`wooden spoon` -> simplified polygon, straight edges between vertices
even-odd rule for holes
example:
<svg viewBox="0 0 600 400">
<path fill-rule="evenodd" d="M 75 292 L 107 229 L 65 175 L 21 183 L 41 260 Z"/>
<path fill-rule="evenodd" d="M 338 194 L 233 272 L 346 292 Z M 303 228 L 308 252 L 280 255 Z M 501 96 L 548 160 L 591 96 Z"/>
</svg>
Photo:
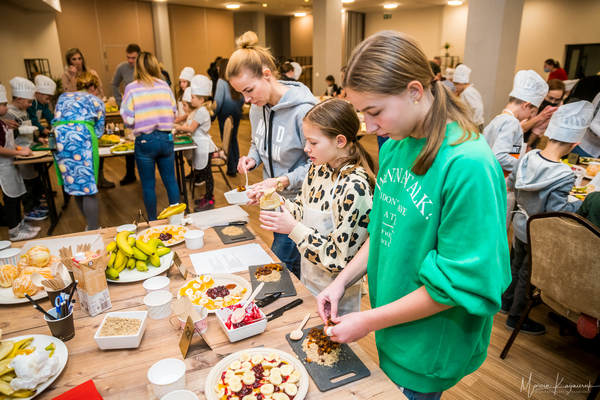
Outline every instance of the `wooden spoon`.
<svg viewBox="0 0 600 400">
<path fill-rule="evenodd" d="M 32 282 L 35 285 L 39 287 L 46 287 L 43 283 L 43 282 L 45 279 L 45 277 L 40 274 L 36 272 L 31 274 L 30 278 Z"/>
<path fill-rule="evenodd" d="M 263 281 L 254 291 L 250 297 L 243 306 L 235 310 L 231 316 L 231 319 L 232 323 L 239 323 L 244 319 L 245 315 L 245 311 L 248 305 L 250 305 L 254 299 L 262 289 L 264 285 Z"/>
<path fill-rule="evenodd" d="M 298 340 L 302 338 L 303 334 L 302 329 L 309 319 L 311 314 L 309 312 L 304 318 L 300 324 L 298 328 L 290 333 L 290 339 L 294 340 Z"/>
<path fill-rule="evenodd" d="M 56 285 L 53 280 L 51 280 L 45 279 L 47 280 L 43 280 L 41 283 L 48 288 L 53 291 L 58 290 L 60 289 L 55 287 L 57 286 Z"/>
</svg>

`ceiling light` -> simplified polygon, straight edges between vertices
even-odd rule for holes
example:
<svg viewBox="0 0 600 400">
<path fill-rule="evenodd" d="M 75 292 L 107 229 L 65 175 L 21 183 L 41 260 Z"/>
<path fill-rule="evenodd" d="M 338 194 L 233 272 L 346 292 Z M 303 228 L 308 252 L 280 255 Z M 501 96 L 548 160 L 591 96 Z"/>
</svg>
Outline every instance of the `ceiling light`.
<svg viewBox="0 0 600 400">
<path fill-rule="evenodd" d="M 455 6 L 462 5 L 463 1 L 459 0 L 451 0 L 446 4 L 453 6 Z"/>
<path fill-rule="evenodd" d="M 355 1 L 356 0 L 342 0 L 342 3 L 351 3 Z"/>
<path fill-rule="evenodd" d="M 300 13 L 295 13 L 294 16 L 297 17 L 303 17 L 307 15 L 305 12 L 298 12 Z"/>
<path fill-rule="evenodd" d="M 261 5 L 263 6 L 261 7 L 267 7 L 267 4 L 265 3 Z"/>
<path fill-rule="evenodd" d="M 347 11 L 344 9 L 342 9 L 341 12 L 344 13 Z"/>
<path fill-rule="evenodd" d="M 386 9 L 394 9 L 398 7 L 398 4 L 392 3 L 387 3 L 389 4 L 384 4 L 383 8 Z"/>
<path fill-rule="evenodd" d="M 238 4 L 227 4 L 226 7 L 228 9 L 239 9 L 240 7 L 240 5 Z"/>
</svg>

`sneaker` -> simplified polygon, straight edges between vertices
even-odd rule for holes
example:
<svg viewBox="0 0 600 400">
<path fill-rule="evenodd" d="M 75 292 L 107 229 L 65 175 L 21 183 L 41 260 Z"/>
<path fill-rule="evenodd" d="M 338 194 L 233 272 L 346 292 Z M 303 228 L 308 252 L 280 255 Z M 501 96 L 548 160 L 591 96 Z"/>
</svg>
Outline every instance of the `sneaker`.
<svg viewBox="0 0 600 400">
<path fill-rule="evenodd" d="M 43 220 L 47 218 L 47 214 L 34 210 L 34 211 L 27 213 L 25 213 L 25 217 L 23 218 L 27 221 L 28 220 L 37 220 L 35 221 Z"/>
<path fill-rule="evenodd" d="M 187 175 L 186 175 L 185 179 L 187 180 L 191 180 L 192 178 L 192 172 L 191 172 Z"/>
<path fill-rule="evenodd" d="M 198 206 L 194 208 L 194 211 L 197 212 L 213 209 L 215 204 L 214 195 L 211 200 L 206 200 L 206 198 L 201 199 L 201 200 Z"/>
<path fill-rule="evenodd" d="M 21 229 L 26 230 L 32 232 L 37 232 L 41 231 L 42 228 L 40 227 L 33 226 L 26 223 L 24 219 L 20 224 Z"/>
<path fill-rule="evenodd" d="M 39 206 L 34 209 L 34 211 L 37 211 L 41 213 L 48 214 L 49 212 L 49 210 L 47 206 L 43 205 L 40 204 Z"/>
<path fill-rule="evenodd" d="M 18 241 L 30 239 L 34 238 L 39 233 L 35 232 L 30 232 L 25 230 L 21 228 L 21 225 L 19 225 L 13 229 L 9 229 L 9 237 L 11 241 Z"/>
<path fill-rule="evenodd" d="M 531 335 L 541 335 L 546 332 L 545 327 L 543 324 L 536 322 L 527 317 L 521 327 L 520 332 Z M 514 331 L 515 328 L 521 316 L 509 316 L 506 321 L 505 328 L 510 331 Z"/>
<path fill-rule="evenodd" d="M 237 176 L 237 172 L 233 171 L 235 172 L 227 172 L 226 175 L 231 177 L 235 177 Z"/>
<path fill-rule="evenodd" d="M 508 305 L 502 304 L 500 309 L 499 312 L 501 314 L 507 315 L 509 312 L 511 307 Z"/>
</svg>

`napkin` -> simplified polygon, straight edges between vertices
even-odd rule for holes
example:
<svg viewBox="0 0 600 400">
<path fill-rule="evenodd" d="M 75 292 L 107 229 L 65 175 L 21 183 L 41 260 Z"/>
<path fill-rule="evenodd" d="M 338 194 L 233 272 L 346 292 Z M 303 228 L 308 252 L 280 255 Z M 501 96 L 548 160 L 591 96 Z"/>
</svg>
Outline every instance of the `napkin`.
<svg viewBox="0 0 600 400">
<path fill-rule="evenodd" d="M 79 385 L 57 397 L 53 400 L 79 400 L 83 399 L 90 400 L 101 400 L 103 399 L 98 392 L 93 381 L 94 380 L 89 380 Z"/>
</svg>

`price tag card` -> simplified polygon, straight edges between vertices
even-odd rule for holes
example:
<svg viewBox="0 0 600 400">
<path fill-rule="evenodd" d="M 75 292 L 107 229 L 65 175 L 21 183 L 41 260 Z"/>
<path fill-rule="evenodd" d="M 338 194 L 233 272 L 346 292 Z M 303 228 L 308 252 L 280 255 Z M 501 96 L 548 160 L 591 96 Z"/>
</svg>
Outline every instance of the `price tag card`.
<svg viewBox="0 0 600 400">
<path fill-rule="evenodd" d="M 578 164 L 579 158 L 580 157 L 579 154 L 575 153 L 570 153 L 568 156 L 568 160 L 569 164 L 574 165 Z"/>
<path fill-rule="evenodd" d="M 192 317 L 188 316 L 185 327 L 184 327 L 182 335 L 180 340 L 179 347 L 183 357 L 185 359 L 189 351 L 193 337 L 195 328 L 193 322 Z"/>
<path fill-rule="evenodd" d="M 185 280 L 187 280 L 188 271 L 186 267 L 183 264 L 180 258 L 177 253 L 173 250 L 173 261 L 174 263 Z"/>
</svg>

